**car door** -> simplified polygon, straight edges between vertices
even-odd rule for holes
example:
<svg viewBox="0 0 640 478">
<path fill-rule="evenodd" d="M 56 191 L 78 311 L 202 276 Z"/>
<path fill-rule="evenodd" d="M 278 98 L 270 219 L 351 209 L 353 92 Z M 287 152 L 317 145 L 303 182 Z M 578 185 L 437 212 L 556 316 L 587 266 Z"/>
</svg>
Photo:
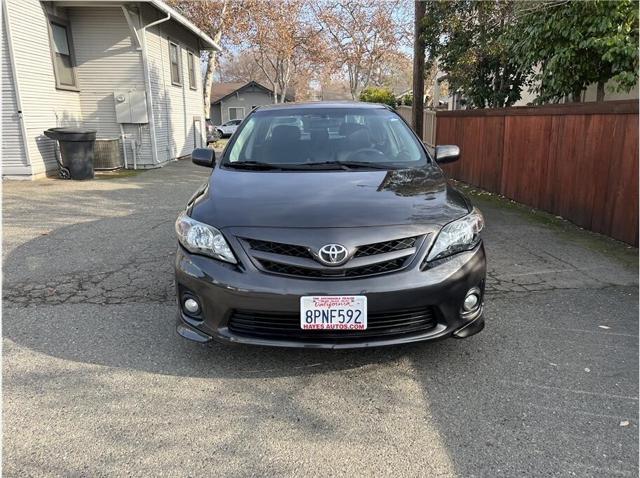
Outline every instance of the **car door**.
<svg viewBox="0 0 640 478">
<path fill-rule="evenodd" d="M 229 127 L 230 131 L 230 134 L 236 133 L 235 132 L 240 124 L 241 124 L 242 120 L 235 120 L 230 122 L 231 123 Z"/>
</svg>

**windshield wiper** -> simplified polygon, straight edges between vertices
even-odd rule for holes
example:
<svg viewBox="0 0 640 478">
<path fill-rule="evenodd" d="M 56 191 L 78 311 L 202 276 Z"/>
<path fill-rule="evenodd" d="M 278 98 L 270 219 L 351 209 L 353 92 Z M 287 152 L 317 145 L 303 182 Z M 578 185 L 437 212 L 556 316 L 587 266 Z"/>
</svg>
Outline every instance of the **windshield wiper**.
<svg viewBox="0 0 640 478">
<path fill-rule="evenodd" d="M 222 165 L 234 169 L 259 170 L 335 170 L 339 169 L 343 170 L 364 169 L 386 170 L 392 168 L 388 165 L 365 162 L 347 161 L 332 161 L 301 163 L 293 163 L 289 164 L 283 163 L 269 163 L 254 161 L 240 161 L 236 162 L 229 162 Z"/>
<path fill-rule="evenodd" d="M 330 169 L 333 167 L 338 167 L 341 169 L 389 169 L 390 166 L 380 163 L 361 162 L 355 161 L 327 161 L 323 162 L 307 163 L 299 165 L 303 168 L 307 167 L 311 169 L 317 169 L 315 168 L 324 169 Z"/>
<path fill-rule="evenodd" d="M 383 163 L 360 162 L 358 161 L 345 161 L 340 163 L 350 168 L 364 168 L 375 169 L 379 170 L 394 169 L 393 167 L 387 164 Z"/>
<path fill-rule="evenodd" d="M 278 170 L 283 169 L 279 166 L 274 164 L 254 161 L 239 161 L 237 162 L 229 162 L 224 164 L 223 166 L 235 169 L 260 170 Z"/>
</svg>

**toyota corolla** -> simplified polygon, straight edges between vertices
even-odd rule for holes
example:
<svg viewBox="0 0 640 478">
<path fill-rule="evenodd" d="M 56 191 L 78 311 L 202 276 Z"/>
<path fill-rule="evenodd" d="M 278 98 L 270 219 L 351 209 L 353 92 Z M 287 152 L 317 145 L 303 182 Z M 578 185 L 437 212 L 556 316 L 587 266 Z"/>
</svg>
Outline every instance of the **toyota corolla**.
<svg viewBox="0 0 640 478">
<path fill-rule="evenodd" d="M 362 103 L 316 103 L 279 105 L 257 108 L 246 118 L 217 161 L 213 149 L 196 149 L 192 154 L 193 163 L 212 168 L 208 181 L 195 193 L 175 223 L 179 243 L 175 264 L 178 310 L 178 333 L 199 343 L 214 340 L 249 344 L 294 347 L 344 348 L 378 346 L 455 337 L 463 339 L 482 330 L 486 263 L 482 238 L 483 216 L 465 195 L 448 183 L 439 164 L 457 160 L 460 153 L 457 146 L 426 147 L 397 113 L 385 106 Z"/>
</svg>

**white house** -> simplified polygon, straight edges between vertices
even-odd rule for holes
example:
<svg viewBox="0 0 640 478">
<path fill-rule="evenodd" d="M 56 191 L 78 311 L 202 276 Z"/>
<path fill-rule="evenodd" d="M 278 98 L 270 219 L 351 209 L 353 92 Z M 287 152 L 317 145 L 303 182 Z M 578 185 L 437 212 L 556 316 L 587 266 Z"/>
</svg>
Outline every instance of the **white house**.
<svg viewBox="0 0 640 478">
<path fill-rule="evenodd" d="M 639 95 L 638 83 L 628 92 L 617 92 L 613 91 L 615 84 L 612 80 L 605 84 L 605 90 L 604 101 L 629 100 L 638 99 Z M 514 106 L 526 106 L 532 104 L 537 97 L 530 87 L 526 86 L 522 89 L 521 99 L 514 103 Z M 597 98 L 597 83 L 592 83 L 582 92 L 582 102 L 594 102 Z"/>
<path fill-rule="evenodd" d="M 93 0 L 39 1 L 35 0 L 4 0 L 2 30 L 2 176 L 31 179 L 56 170 L 54 141 L 44 136 L 43 131 L 51 127 L 74 126 L 97 130 L 97 138 L 118 139 L 119 154 L 127 158 L 128 167 L 147 168 L 158 167 L 178 157 L 189 154 L 193 148 L 204 143 L 204 111 L 199 56 L 200 50 L 220 50 L 213 40 L 189 21 L 160 0 L 119 1 Z"/>
<path fill-rule="evenodd" d="M 450 110 L 466 109 L 463 95 L 459 93 L 449 91 L 448 84 L 448 76 L 445 72 L 438 70 L 432 85 L 427 85 L 428 94 L 432 99 L 429 106 L 444 108 Z M 639 95 L 638 83 L 628 92 L 613 92 L 614 82 L 610 81 L 605 86 L 605 92 L 604 101 L 627 100 L 638 99 Z M 533 104 L 537 98 L 537 94 L 533 91 L 533 87 L 524 85 L 521 91 L 521 98 L 512 105 L 515 106 L 525 106 Z M 582 95 L 582 102 L 592 102 L 596 101 L 596 92 L 597 86 L 595 83 L 588 86 Z M 447 88 L 442 88 L 445 83 Z M 443 95 L 443 89 L 447 91 Z"/>
</svg>

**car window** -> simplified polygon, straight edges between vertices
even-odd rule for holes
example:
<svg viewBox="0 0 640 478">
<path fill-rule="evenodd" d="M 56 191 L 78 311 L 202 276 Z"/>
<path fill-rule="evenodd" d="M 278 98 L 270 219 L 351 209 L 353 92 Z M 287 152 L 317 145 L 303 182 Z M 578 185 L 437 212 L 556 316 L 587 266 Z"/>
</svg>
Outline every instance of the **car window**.
<svg viewBox="0 0 640 478">
<path fill-rule="evenodd" d="M 303 166 L 315 163 L 355 162 L 399 168 L 413 167 L 427 164 L 429 160 L 422 146 L 406 124 L 396 113 L 385 108 L 292 108 L 268 110 L 259 110 L 252 114 L 230 142 L 222 162 L 246 161 Z"/>
<path fill-rule="evenodd" d="M 254 143 L 255 137 L 252 133 L 256 125 L 255 122 L 249 122 L 235 137 L 233 150 L 229 154 L 229 162 L 236 162 L 244 158 L 252 156 L 251 147 L 248 142 Z"/>
</svg>

